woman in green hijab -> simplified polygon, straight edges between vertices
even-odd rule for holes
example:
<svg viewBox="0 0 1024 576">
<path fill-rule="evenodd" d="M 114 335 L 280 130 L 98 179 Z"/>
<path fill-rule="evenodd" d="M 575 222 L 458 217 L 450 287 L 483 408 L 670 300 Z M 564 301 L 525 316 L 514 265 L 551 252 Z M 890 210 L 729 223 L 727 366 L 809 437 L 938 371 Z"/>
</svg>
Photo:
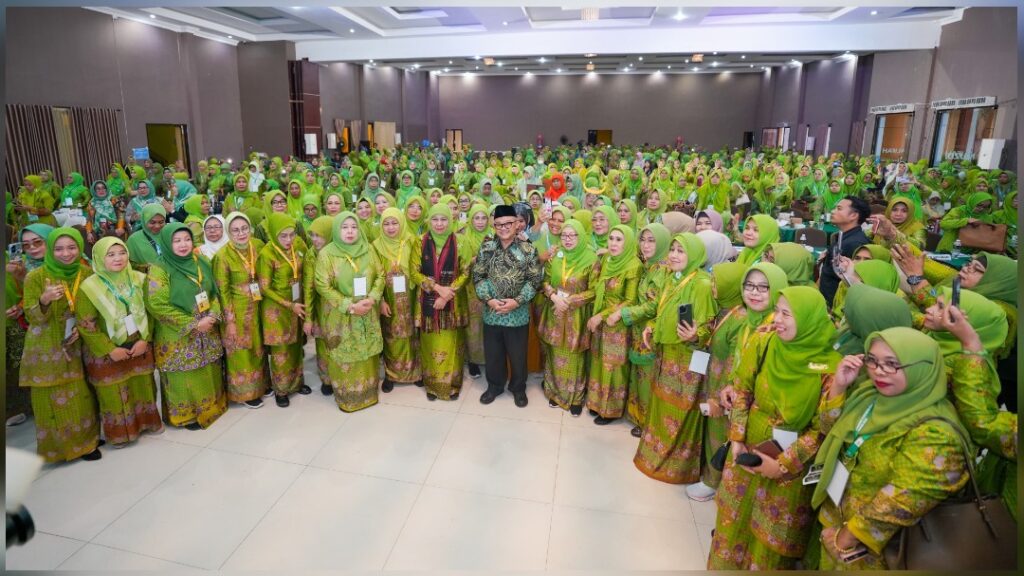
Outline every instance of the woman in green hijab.
<svg viewBox="0 0 1024 576">
<path fill-rule="evenodd" d="M 383 299 L 380 305 L 384 347 L 383 351 L 385 376 L 382 388 L 383 392 L 390 392 L 395 384 L 422 384 L 422 376 L 419 352 L 419 340 L 416 335 L 413 308 L 416 301 L 416 294 L 409 280 L 414 245 L 420 242 L 420 235 L 408 232 L 402 210 L 392 207 L 382 213 L 380 232 L 372 246 L 380 267 L 385 276 Z M 406 211 L 417 203 L 426 204 L 420 196 L 414 196 L 407 205 Z"/>
<path fill-rule="evenodd" d="M 813 486 L 812 506 L 819 508 L 818 519 L 822 526 L 820 560 L 822 570 L 856 569 L 887 570 L 882 553 L 890 539 L 903 527 L 913 525 L 932 508 L 958 492 L 968 481 L 963 443 L 966 434 L 947 396 L 947 383 L 939 347 L 925 335 L 910 328 L 898 327 L 871 334 L 866 341 L 863 360 L 855 356 L 845 357 L 834 379 L 835 394 L 847 393 L 842 413 L 823 440 L 813 463 L 824 468 L 819 482 Z M 827 493 L 831 481 L 840 468 L 850 474 L 838 503 Z M 839 558 L 860 546 L 866 547 L 867 554 L 849 564 Z M 864 366 L 867 378 L 854 383 Z"/>
<path fill-rule="evenodd" d="M 656 374 L 656 354 L 650 342 L 643 339 L 642 334 L 647 325 L 652 323 L 657 312 L 657 303 L 666 275 L 665 259 L 672 241 L 672 233 L 662 224 L 655 223 L 645 226 L 640 232 L 638 244 L 643 268 L 637 291 L 638 296 L 636 304 L 612 313 L 607 321 L 613 326 L 621 319 L 630 329 L 630 348 L 628 354 L 631 367 L 626 412 L 628 418 L 633 425 L 632 436 L 640 438 L 650 400 L 652 382 Z"/>
<path fill-rule="evenodd" d="M 270 388 L 265 367 L 265 352 L 261 325 L 260 302 L 264 297 L 257 275 L 257 260 L 264 246 L 263 242 L 253 236 L 251 220 L 241 212 L 231 212 L 224 225 L 227 244 L 217 251 L 212 263 L 214 276 L 224 317 L 222 334 L 225 351 L 227 401 L 245 404 L 248 408 L 260 408 L 263 404 L 261 397 Z"/>
<path fill-rule="evenodd" d="M 779 227 L 777 221 L 770 216 L 763 214 L 756 214 L 747 218 L 742 235 L 744 247 L 739 254 L 736 261 L 750 266 L 761 261 L 764 252 L 770 244 L 779 242 Z"/>
<path fill-rule="evenodd" d="M 823 435 L 839 412 L 843 397 L 829 398 L 828 390 L 840 358 L 832 348 L 835 329 L 830 320 L 824 298 L 816 288 L 798 286 L 781 289 L 776 305 L 772 331 L 758 332 L 741 352 L 730 394 L 732 415 L 729 436 L 732 444 L 717 496 L 718 514 L 707 569 L 761 569 L 770 570 L 792 568 L 805 553 L 814 523 L 810 503 L 813 486 L 804 486 L 801 481 Z M 752 452 L 761 457 L 762 463 L 754 468 L 736 464 L 736 457 L 742 452 Z M 754 447 L 774 438 L 784 450 L 776 457 L 769 456 Z"/>
<path fill-rule="evenodd" d="M 598 256 L 602 256 L 607 250 L 608 237 L 612 228 L 620 224 L 618 216 L 614 209 L 608 206 L 602 206 L 594 209 L 591 223 L 593 230 L 592 236 L 589 244 L 596 250 Z"/>
<path fill-rule="evenodd" d="M 223 210 L 227 212 L 239 212 L 246 213 L 248 209 L 254 208 L 257 209 L 263 208 L 258 194 L 249 191 L 249 178 L 247 173 L 238 173 L 231 181 L 234 186 L 224 200 L 223 205 Z"/>
<path fill-rule="evenodd" d="M 303 331 L 307 339 L 315 338 L 316 361 L 321 383 L 320 392 L 327 397 L 334 394 L 327 371 L 327 347 L 324 339 L 323 322 L 323 308 L 315 284 L 315 269 L 318 255 L 331 241 L 334 218 L 330 216 L 322 216 L 315 219 L 309 226 L 310 249 L 306 251 L 303 261 L 303 300 L 306 305 L 306 315 L 303 325 Z"/>
<path fill-rule="evenodd" d="M 639 218 L 638 210 L 634 201 L 629 199 L 620 200 L 616 205 L 616 212 L 619 218 L 620 223 L 624 224 L 636 229 Z"/>
<path fill-rule="evenodd" d="M 998 214 L 994 212 L 995 206 L 995 199 L 986 192 L 975 192 L 967 196 L 965 205 L 954 207 L 947 212 L 940 222 L 940 227 L 943 231 L 943 235 L 936 249 L 937 252 L 951 252 L 958 237 L 960 229 L 972 223 L 978 222 L 983 223 L 995 223 Z"/>
<path fill-rule="evenodd" d="M 317 258 L 315 270 L 315 286 L 320 299 L 322 321 L 321 325 L 326 343 L 326 370 L 329 382 L 334 390 L 335 401 L 342 411 L 351 412 L 375 405 L 378 399 L 380 356 L 383 346 L 378 304 L 381 300 L 384 288 L 385 276 L 366 239 L 362 234 L 357 217 L 352 212 L 344 211 L 334 220 L 332 242 L 324 247 Z"/>
<path fill-rule="evenodd" d="M 764 250 L 764 260 L 776 264 L 786 272 L 789 286 L 814 286 L 814 280 L 813 276 L 815 263 L 813 255 L 802 245 L 795 243 L 789 242 L 787 243 L 772 243 Z"/>
<path fill-rule="evenodd" d="M 399 176 L 399 186 L 396 192 L 397 207 L 401 209 L 405 209 L 409 201 L 415 196 L 421 196 L 421 189 L 416 186 L 415 178 L 411 170 L 403 170 Z"/>
<path fill-rule="evenodd" d="M 159 241 L 159 235 L 166 223 L 166 210 L 161 204 L 149 204 L 143 209 L 142 218 L 143 226 L 137 231 L 131 234 L 127 241 L 130 258 L 134 269 L 144 273 L 148 271 L 149 267 L 159 260 L 161 247 Z"/>
<path fill-rule="evenodd" d="M 722 171 L 717 169 L 712 171 L 708 179 L 697 191 L 697 195 L 696 209 L 699 211 L 710 207 L 722 215 L 730 212 L 729 182 L 726 179 Z"/>
<path fill-rule="evenodd" d="M 890 263 L 880 260 L 870 259 L 872 260 L 854 261 L 852 268 L 848 273 L 849 278 L 840 283 L 833 300 L 832 313 L 836 322 L 840 322 L 842 318 L 841 313 L 850 286 L 860 282 L 892 294 L 900 294 L 900 278 L 897 268 Z"/>
<path fill-rule="evenodd" d="M 68 176 L 68 183 L 61 191 L 58 202 L 58 208 L 72 208 L 84 210 L 90 199 L 90 190 L 83 184 L 84 178 L 79 172 L 71 172 Z"/>
<path fill-rule="evenodd" d="M 144 208 L 151 204 L 161 204 L 160 200 L 156 195 L 155 189 L 151 181 L 147 180 L 142 180 L 136 185 L 135 195 L 129 203 L 125 213 L 125 221 L 132 230 L 138 230 L 142 225 L 142 216 Z"/>
<path fill-rule="evenodd" d="M 299 245 L 296 233 L 296 222 L 290 215 L 275 212 L 269 215 L 267 224 L 272 238 L 260 251 L 257 261 L 257 276 L 262 297 L 260 312 L 263 336 L 263 343 L 267 346 L 271 386 L 275 394 L 277 406 L 286 407 L 290 404 L 288 396 L 293 393 L 308 394 L 312 391 L 304 382 L 303 373 L 302 329 L 307 313 L 306 305 L 303 299 L 303 263 L 306 247 Z"/>
<path fill-rule="evenodd" d="M 381 186 L 380 177 L 375 173 L 372 172 L 367 175 L 360 197 L 368 199 L 372 205 L 375 201 L 378 192 L 382 190 Z"/>
<path fill-rule="evenodd" d="M 81 459 L 96 460 L 102 456 L 98 448 L 100 428 L 94 395 L 86 380 L 82 358 L 82 343 L 75 319 L 75 308 L 82 296 L 81 285 L 93 272 L 82 259 L 83 241 L 78 231 L 72 228 L 55 228 L 46 237 L 47 248 L 43 265 L 28 273 L 25 278 L 23 303 L 24 315 L 28 325 L 21 362 L 24 369 L 20 371 L 19 386 L 30 388 L 32 409 L 36 425 L 37 454 L 50 463 Z"/>
<path fill-rule="evenodd" d="M 630 365 L 628 361 L 630 328 L 623 323 L 609 321 L 612 314 L 637 303 L 639 281 L 643 273 L 643 265 L 639 258 L 635 233 L 631 227 L 620 224 L 612 228 L 608 236 L 608 251 L 600 259 L 600 267 L 595 269 L 595 277 L 588 281 L 595 293 L 592 315 L 587 322 L 587 330 L 592 331 L 589 366 L 589 377 L 586 403 L 596 425 L 604 425 L 624 416 L 630 377 Z"/>
<path fill-rule="evenodd" d="M 198 246 L 202 244 L 204 240 L 203 229 L 203 224 L 206 218 L 209 214 L 211 208 L 209 198 L 203 195 L 196 194 L 186 200 L 183 207 L 187 215 L 184 223 L 189 227 L 193 234 L 194 243 Z"/>
<path fill-rule="evenodd" d="M 30 174 L 24 178 L 23 186 L 19 188 L 16 198 L 15 210 L 21 213 L 17 220 L 19 228 L 29 224 L 40 223 L 56 227 L 56 220 L 52 213 L 58 200 L 43 186 L 42 178 L 35 174 Z"/>
<path fill-rule="evenodd" d="M 850 286 L 843 304 L 843 321 L 837 334 L 836 349 L 841 355 L 858 354 L 864 349 L 864 341 L 870 333 L 898 326 L 913 327 L 913 321 L 909 303 L 899 295 L 865 284 L 859 283 Z"/>
<path fill-rule="evenodd" d="M 467 224 L 459 234 L 458 242 L 461 265 L 466 270 L 470 270 L 485 239 L 493 235 L 494 231 L 490 224 L 489 211 L 488 207 L 479 203 L 474 203 L 469 210 Z M 467 286 L 468 316 L 466 332 L 466 351 L 469 375 L 475 378 L 480 376 L 482 367 L 485 363 L 483 340 L 483 319 L 485 304 L 478 298 L 468 292 L 472 289 Z"/>
<path fill-rule="evenodd" d="M 702 374 L 689 369 L 693 355 L 708 346 L 717 309 L 712 290 L 710 277 L 704 269 L 706 254 L 703 242 L 692 233 L 682 233 L 674 237 L 666 258 L 667 272 L 658 301 L 654 324 L 644 329 L 643 336 L 646 341 L 653 342 L 657 357 L 657 375 L 652 384 L 651 398 L 634 464 L 641 472 L 655 479 L 674 484 L 691 484 L 699 482 L 703 439 L 703 417 L 699 408 Z M 681 323 L 678 310 L 684 303 L 690 306 L 692 323 Z"/>
<path fill-rule="evenodd" d="M 119 222 L 117 211 L 112 203 L 109 189 L 106 183 L 101 180 L 95 180 L 90 190 L 91 198 L 89 205 L 93 213 L 92 220 L 85 225 L 88 232 L 87 242 L 94 243 L 103 232 L 104 221 L 109 226 L 119 225 L 123 227 L 124 222 Z M 125 231 L 121 228 L 116 229 L 123 235 Z"/>
<path fill-rule="evenodd" d="M 223 384 L 221 359 L 224 351 L 218 325 L 223 317 L 211 264 L 205 257 L 195 253 L 190 230 L 183 223 L 170 223 L 161 230 L 159 238 L 161 256 L 148 271 L 146 285 L 146 307 L 155 326 L 156 364 L 161 376 L 163 413 L 168 425 L 195 430 L 209 427 L 227 410 Z"/>
<path fill-rule="evenodd" d="M 426 214 L 428 207 L 427 202 L 422 196 L 415 194 L 407 199 L 404 208 L 404 216 L 403 214 L 404 225 L 402 228 L 405 234 L 409 234 L 418 238 L 426 231 Z"/>
<path fill-rule="evenodd" d="M 913 202 L 905 196 L 893 197 L 889 202 L 884 215 L 893 225 L 894 230 L 887 239 L 890 243 L 902 244 L 907 243 L 912 244 L 918 248 L 923 249 L 926 241 L 926 229 L 924 223 L 915 216 Z"/>
<path fill-rule="evenodd" d="M 539 234 L 533 243 L 537 250 L 538 256 L 541 262 L 545 263 L 552 258 L 561 247 L 559 236 L 565 225 L 572 217 L 571 211 L 563 206 L 554 206 L 551 210 L 551 214 L 547 221 L 546 226 Z M 583 242 L 586 243 L 586 235 Z"/>
<path fill-rule="evenodd" d="M 664 193 L 654 190 L 650 190 L 647 194 L 645 205 L 645 209 L 640 212 L 637 218 L 637 226 L 641 227 L 653 223 L 662 223 L 662 217 L 667 209 L 667 199 Z"/>
<path fill-rule="evenodd" d="M 464 351 L 462 330 L 467 324 L 466 296 L 463 288 L 469 279 L 469 269 L 464 266 L 459 255 L 462 247 L 458 245 L 458 239 L 452 230 L 452 211 L 444 198 L 429 210 L 428 232 L 414 242 L 410 272 L 412 283 L 419 288 L 415 309 L 416 324 L 420 329 L 420 345 L 421 357 L 433 360 L 423 363 L 423 380 L 429 400 L 454 400 L 458 398 L 463 378 Z"/>
<path fill-rule="evenodd" d="M 558 238 L 560 245 L 553 257 L 547 260 L 541 307 L 538 335 L 544 347 L 544 392 L 552 407 L 559 406 L 577 416 L 581 413 L 587 385 L 587 369 L 586 354 L 590 344 L 590 334 L 586 327 L 594 292 L 589 282 L 595 277 L 594 267 L 597 257 L 590 248 L 582 224 L 570 219 L 564 225 Z"/>
<path fill-rule="evenodd" d="M 127 247 L 122 240 L 106 236 L 96 243 L 92 251 L 94 274 L 82 281 L 81 292 L 86 297 L 76 300 L 75 312 L 80 334 L 85 344 L 83 358 L 88 379 L 95 390 L 102 422 L 104 438 L 114 446 L 121 446 L 134 441 L 144 432 L 161 433 L 163 428 L 156 401 L 156 385 L 154 377 L 154 356 L 150 344 L 152 333 L 144 303 L 145 274 L 131 269 Z"/>
</svg>

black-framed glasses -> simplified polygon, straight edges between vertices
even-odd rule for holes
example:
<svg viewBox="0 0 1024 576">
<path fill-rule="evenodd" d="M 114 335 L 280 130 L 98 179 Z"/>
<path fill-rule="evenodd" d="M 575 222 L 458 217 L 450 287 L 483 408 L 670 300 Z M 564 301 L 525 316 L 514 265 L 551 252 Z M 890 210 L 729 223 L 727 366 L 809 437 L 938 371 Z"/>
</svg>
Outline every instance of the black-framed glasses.
<svg viewBox="0 0 1024 576">
<path fill-rule="evenodd" d="M 515 225 L 518 222 L 512 221 L 511 222 L 507 222 L 495 223 L 494 226 L 497 229 L 507 229 Z"/>
<path fill-rule="evenodd" d="M 870 354 L 864 355 L 864 364 L 869 368 L 884 374 L 892 375 L 901 370 L 920 364 L 933 364 L 932 360 L 925 359 L 901 365 L 892 361 L 882 361 Z"/>
<path fill-rule="evenodd" d="M 768 293 L 770 289 L 770 285 L 764 284 L 756 284 L 748 282 L 744 282 L 742 286 L 744 291 L 762 293 L 760 294 Z"/>
</svg>

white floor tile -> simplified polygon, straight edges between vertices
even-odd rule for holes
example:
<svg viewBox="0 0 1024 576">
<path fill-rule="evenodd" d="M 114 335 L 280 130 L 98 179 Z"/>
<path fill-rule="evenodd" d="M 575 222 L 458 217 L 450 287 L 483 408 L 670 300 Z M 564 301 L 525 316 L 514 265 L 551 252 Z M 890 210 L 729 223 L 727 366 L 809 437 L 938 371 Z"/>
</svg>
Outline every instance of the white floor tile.
<svg viewBox="0 0 1024 576">
<path fill-rule="evenodd" d="M 200 451 L 196 447 L 160 441 L 144 435 L 137 443 L 120 449 L 102 447 L 103 458 L 98 461 L 75 461 L 61 465 L 34 483 L 25 503 L 32 515 L 39 531 L 89 541 Z"/>
<path fill-rule="evenodd" d="M 712 533 L 715 527 L 714 525 L 696 524 L 701 546 L 706 559 L 709 555 L 710 548 L 712 537 Z"/>
<path fill-rule="evenodd" d="M 85 545 L 85 542 L 44 533 L 37 532 L 25 545 L 6 549 L 5 566 L 7 571 L 22 570 L 54 570 L 77 550 Z"/>
<path fill-rule="evenodd" d="M 496 398 L 490 405 L 484 405 L 479 402 L 480 395 L 487 389 L 486 378 L 482 375 L 480 379 L 472 380 L 472 386 L 467 392 L 468 396 L 461 409 L 461 413 L 492 417 L 499 417 L 543 422 L 560 423 L 562 419 L 564 411 L 558 408 L 551 408 L 544 396 L 540 378 L 532 377 L 528 379 L 526 389 L 528 404 L 524 409 L 515 405 L 513 395 L 507 390 Z"/>
<path fill-rule="evenodd" d="M 551 517 L 551 505 L 441 489 L 427 486 L 419 497 L 386 565 L 387 570 L 540 570 L 544 568 L 547 540 Z"/>
<path fill-rule="evenodd" d="M 547 565 L 548 569 L 617 571 L 634 570 L 694 570 L 704 568 L 704 563 L 695 527 L 692 522 L 683 522 L 556 506 L 553 515 Z"/>
<path fill-rule="evenodd" d="M 424 481 L 457 415 L 453 413 L 395 405 L 382 404 L 351 414 L 343 427 L 336 433 L 311 462 L 312 466 L 419 483 Z"/>
<path fill-rule="evenodd" d="M 301 466 L 265 459 L 210 450 L 204 450 L 99 535 L 93 542 L 166 560 L 208 569 L 218 569 L 273 504 L 302 471 Z"/>
<path fill-rule="evenodd" d="M 37 448 L 36 431 L 33 418 L 29 416 L 26 422 L 15 426 L 9 426 L 5 427 L 5 443 L 7 447 L 16 448 L 35 453 Z"/>
<path fill-rule="evenodd" d="M 224 570 L 277 570 L 291 572 L 298 570 L 378 570 L 382 568 L 420 491 L 419 485 L 318 469 L 309 468 L 298 479 L 239 547 L 225 565 Z"/>
<path fill-rule="evenodd" d="M 499 418 L 488 418 L 460 413 L 427 479 L 427 485 L 465 490 L 482 493 L 551 503 L 553 494 L 560 426 L 556 424 Z"/>
<path fill-rule="evenodd" d="M 93 544 L 86 544 L 60 565 L 60 570 L 116 571 L 188 571 L 190 567 L 134 553 Z"/>
<path fill-rule="evenodd" d="M 564 426 L 562 431 L 556 485 L 555 504 L 590 509 L 693 522 L 693 516 L 683 486 L 668 484 L 649 478 L 634 467 L 633 461 L 638 439 L 609 430 L 580 428 Z"/>
<path fill-rule="evenodd" d="M 319 384 L 311 395 L 296 395 L 290 396 L 290 407 L 284 408 L 277 406 L 273 398 L 264 399 L 264 407 L 255 410 L 238 407 L 250 412 L 208 445 L 210 449 L 222 450 L 299 464 L 308 464 L 313 458 L 343 424 L 348 415 L 339 410 L 332 397 L 326 397 L 319 393 Z"/>
<path fill-rule="evenodd" d="M 406 406 L 448 412 L 458 412 L 467 397 L 472 395 L 469 391 L 472 379 L 464 374 L 463 386 L 458 399 L 450 401 L 437 400 L 429 401 L 426 396 L 426 389 L 412 384 L 396 384 L 390 393 L 381 393 L 379 397 L 380 403 L 385 404 Z"/>
<path fill-rule="evenodd" d="M 238 422 L 248 416 L 251 410 L 236 404 L 229 403 L 228 410 L 217 419 L 208 429 L 200 430 L 189 430 L 183 427 L 173 427 L 165 424 L 165 432 L 157 437 L 163 440 L 202 447 L 206 447 Z"/>
<path fill-rule="evenodd" d="M 693 511 L 693 516 L 696 523 L 713 526 L 716 524 L 717 512 L 717 506 L 714 499 L 704 502 L 690 501 L 691 510 Z"/>
</svg>

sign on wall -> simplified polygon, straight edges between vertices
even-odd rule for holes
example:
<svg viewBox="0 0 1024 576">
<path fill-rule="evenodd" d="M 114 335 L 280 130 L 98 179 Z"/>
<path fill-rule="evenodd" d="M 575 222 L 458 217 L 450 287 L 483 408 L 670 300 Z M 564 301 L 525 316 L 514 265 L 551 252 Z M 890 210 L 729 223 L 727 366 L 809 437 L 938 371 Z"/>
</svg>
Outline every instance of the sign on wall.
<svg viewBox="0 0 1024 576">
<path fill-rule="evenodd" d="M 915 108 L 915 104 L 902 103 L 900 104 L 895 104 L 879 106 L 874 106 L 870 108 L 870 114 L 879 114 L 900 113 L 913 112 Z"/>
<path fill-rule="evenodd" d="M 132 150 L 133 160 L 140 161 L 150 159 L 149 148 L 147 147 L 143 147 L 139 148 L 133 148 Z"/>
<path fill-rule="evenodd" d="M 950 98 L 931 102 L 930 107 L 937 110 L 973 107 L 988 107 L 996 105 L 996 97 L 972 97 L 956 99 Z"/>
</svg>

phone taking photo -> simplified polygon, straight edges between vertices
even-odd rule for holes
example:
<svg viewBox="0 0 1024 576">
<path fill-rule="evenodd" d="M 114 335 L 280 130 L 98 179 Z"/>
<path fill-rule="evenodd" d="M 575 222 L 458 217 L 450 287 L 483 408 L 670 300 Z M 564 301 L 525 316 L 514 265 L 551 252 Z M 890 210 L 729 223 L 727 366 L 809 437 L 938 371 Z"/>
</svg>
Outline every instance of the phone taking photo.
<svg viewBox="0 0 1024 576">
<path fill-rule="evenodd" d="M 678 323 L 681 325 L 685 324 L 692 326 L 693 322 L 693 315 L 692 304 L 688 303 L 684 303 L 679 306 L 678 311 Z"/>
<path fill-rule="evenodd" d="M 960 303 L 961 281 L 959 275 L 953 277 L 951 295 L 951 300 L 948 306 L 959 308 Z M 955 323 L 955 318 L 950 317 L 950 321 Z"/>
<path fill-rule="evenodd" d="M 23 246 L 21 242 L 13 242 L 8 245 L 8 251 L 9 255 L 12 260 L 18 259 L 22 256 L 23 252 Z"/>
</svg>

